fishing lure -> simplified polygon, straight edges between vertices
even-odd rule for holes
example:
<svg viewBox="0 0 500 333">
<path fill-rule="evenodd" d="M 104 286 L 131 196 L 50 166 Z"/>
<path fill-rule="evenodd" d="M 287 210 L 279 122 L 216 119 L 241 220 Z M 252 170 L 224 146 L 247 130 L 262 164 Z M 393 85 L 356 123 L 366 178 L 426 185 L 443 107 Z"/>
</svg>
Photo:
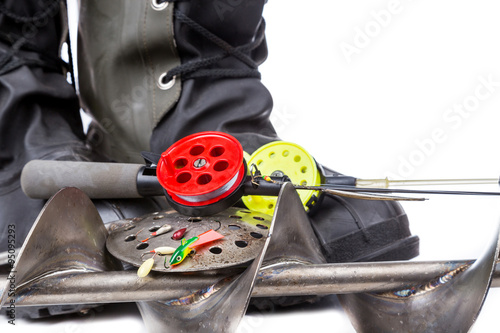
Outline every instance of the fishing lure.
<svg viewBox="0 0 500 333">
<path fill-rule="evenodd" d="M 180 229 L 173 233 L 172 238 L 174 240 L 180 240 L 184 235 L 187 229 L 188 228 L 183 228 L 181 229 Z"/>
<path fill-rule="evenodd" d="M 144 277 L 148 275 L 152 268 L 154 264 L 154 259 L 156 255 L 163 255 L 172 254 L 175 250 L 175 248 L 164 246 L 165 247 L 160 247 L 156 248 L 153 250 L 146 252 L 141 255 L 141 258 L 145 255 L 152 253 L 153 253 L 153 256 L 145 261 L 143 263 L 139 268 L 136 274 L 140 277 Z"/>
<path fill-rule="evenodd" d="M 169 262 L 170 266 L 174 266 L 180 264 L 193 249 L 194 248 L 225 237 L 212 229 L 210 230 L 197 236 L 191 237 L 193 238 L 187 239 L 183 238 L 179 247 L 175 251 L 172 255 Z"/>
<path fill-rule="evenodd" d="M 155 253 L 152 258 L 147 259 L 139 268 L 137 272 L 138 277 L 142 277 L 140 278 L 147 276 L 151 270 L 154 264 L 154 258 L 156 254 L 157 253 Z"/>
<path fill-rule="evenodd" d="M 144 253 L 140 256 L 142 257 L 148 254 L 153 254 L 153 258 L 155 254 L 164 255 L 166 255 L 174 253 L 176 249 L 172 247 L 164 246 L 162 247 L 158 247 L 150 251 Z"/>
<path fill-rule="evenodd" d="M 173 228 L 169 225 L 167 224 L 163 224 L 159 229 L 154 232 L 152 232 L 148 238 L 141 241 L 143 243 L 147 241 L 151 238 L 164 234 L 170 231 Z"/>
</svg>

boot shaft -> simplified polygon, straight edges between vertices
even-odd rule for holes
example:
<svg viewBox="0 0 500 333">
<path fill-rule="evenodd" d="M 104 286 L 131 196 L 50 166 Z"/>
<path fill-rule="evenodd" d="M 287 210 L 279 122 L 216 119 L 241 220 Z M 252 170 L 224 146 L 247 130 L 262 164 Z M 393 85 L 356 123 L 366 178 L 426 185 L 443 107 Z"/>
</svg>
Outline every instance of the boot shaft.
<svg viewBox="0 0 500 333">
<path fill-rule="evenodd" d="M 261 82 L 258 67 L 267 57 L 267 46 L 265 40 L 265 24 L 262 14 L 265 0 L 248 2 L 198 1 L 187 1 L 175 2 L 174 21 L 176 43 L 182 64 L 166 73 L 165 81 L 181 78 L 182 82 L 182 94 L 174 109 L 168 112 L 155 129 L 151 141 L 151 147 L 155 152 L 160 152 L 184 136 L 202 131 L 215 130 L 232 134 L 240 141 L 247 152 L 251 152 L 262 145 L 278 138 L 269 118 L 272 107 L 272 97 Z"/>
<path fill-rule="evenodd" d="M 80 82 L 80 91 L 82 107 L 91 113 L 101 125 L 102 147 L 114 160 L 126 162 L 142 162 L 139 152 L 143 150 L 149 150 L 149 138 L 154 127 L 167 111 L 175 104 L 180 94 L 180 81 L 167 90 L 162 90 L 157 83 L 163 72 L 180 64 L 174 42 L 174 31 L 172 15 L 173 6 L 157 8 L 149 1 L 123 0 L 90 0 L 81 2 L 78 43 L 78 63 Z"/>
<path fill-rule="evenodd" d="M 202 130 L 193 123 L 204 123 L 207 129 L 221 129 L 224 123 L 242 115 L 228 110 L 207 113 L 213 103 L 222 104 L 246 94 L 251 94 L 253 98 L 266 100 L 265 105 L 247 106 L 254 110 L 242 118 L 265 119 L 268 124 L 259 124 L 259 128 L 269 129 L 268 113 L 272 104 L 270 96 L 259 80 L 260 76 L 257 67 L 267 56 L 262 15 L 264 1 L 240 2 L 225 6 L 219 1 L 184 1 L 176 2 L 121 0 L 110 0 L 106 1 L 90 0 L 81 3 L 78 52 L 81 100 L 84 108 L 93 114 L 102 127 L 105 148 L 116 160 L 141 162 L 140 150 L 155 150 L 165 148 L 185 135 Z M 182 96 L 189 98 L 209 92 L 203 87 L 213 84 L 220 86 L 223 80 L 224 88 L 208 94 L 219 99 L 207 102 L 202 113 L 176 108 Z M 202 78 L 203 84 L 195 89 L 187 89 L 186 82 L 190 79 Z M 241 85 L 236 79 L 243 76 L 258 78 L 254 83 Z M 234 88 L 240 87 L 233 96 L 226 86 Z M 237 78 L 230 84 L 226 82 L 227 76 Z M 152 131 L 164 133 L 151 139 Z M 181 118 L 172 122 L 172 113 Z M 168 121 L 168 125 L 157 127 Z"/>
<path fill-rule="evenodd" d="M 57 63 L 60 48 L 61 40 L 66 29 L 62 17 L 66 15 L 61 10 L 61 6 L 60 1 L 50 0 L 6 0 L 0 6 L 0 40 L 12 48 L 14 52 L 21 50 L 29 52 L 35 52 L 39 58 L 45 61 L 49 61 L 52 65 Z"/>
<path fill-rule="evenodd" d="M 262 14 L 265 1 L 192 1 L 180 2 L 176 4 L 177 15 L 175 19 L 176 37 L 177 46 L 183 63 L 203 57 L 220 53 L 221 47 L 211 39 L 203 36 L 200 31 L 186 24 L 184 17 L 186 17 L 231 46 L 236 47 L 251 43 L 258 38 L 263 38 L 254 49 L 244 52 L 257 64 L 261 64 L 267 56 L 267 47 L 263 36 L 264 22 Z M 231 65 L 236 66 L 237 62 Z"/>
</svg>

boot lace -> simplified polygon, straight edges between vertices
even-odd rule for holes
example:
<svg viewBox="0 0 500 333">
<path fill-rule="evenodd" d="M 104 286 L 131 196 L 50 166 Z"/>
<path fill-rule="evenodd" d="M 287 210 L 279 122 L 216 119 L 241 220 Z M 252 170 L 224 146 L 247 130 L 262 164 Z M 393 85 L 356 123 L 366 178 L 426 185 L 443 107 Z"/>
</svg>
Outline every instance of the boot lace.
<svg viewBox="0 0 500 333">
<path fill-rule="evenodd" d="M 29 65 L 42 67 L 48 70 L 55 71 L 59 71 L 62 65 L 66 65 L 62 60 L 47 53 L 28 41 L 26 37 L 11 33 L 6 33 L 0 30 L 0 40 L 11 46 L 6 52 L 0 55 L 0 75 L 7 73 L 25 65 Z M 0 14 L 18 24 L 35 24 L 44 20 L 50 16 L 55 14 L 60 8 L 59 0 L 52 0 L 47 6 L 45 10 L 32 16 L 22 16 L 10 11 L 2 4 L 0 4 Z M 19 55 L 22 50 L 36 53 L 36 56 L 31 56 L 27 54 Z"/>
<path fill-rule="evenodd" d="M 166 85 L 174 81 L 176 77 L 180 75 L 185 79 L 190 79 L 203 77 L 222 78 L 220 77 L 231 78 L 253 77 L 261 79 L 261 75 L 258 69 L 258 64 L 247 54 L 261 45 L 265 37 L 265 21 L 262 19 L 255 38 L 250 43 L 234 47 L 213 33 L 190 18 L 180 11 L 175 9 L 173 12 L 174 17 L 179 21 L 188 26 L 194 31 L 210 41 L 222 50 L 219 54 L 189 61 L 171 69 L 161 76 L 161 84 Z M 234 57 L 247 66 L 247 68 L 209 68 L 228 57 Z M 167 3 L 181 1 L 183 0 L 156 0 L 159 5 Z"/>
</svg>

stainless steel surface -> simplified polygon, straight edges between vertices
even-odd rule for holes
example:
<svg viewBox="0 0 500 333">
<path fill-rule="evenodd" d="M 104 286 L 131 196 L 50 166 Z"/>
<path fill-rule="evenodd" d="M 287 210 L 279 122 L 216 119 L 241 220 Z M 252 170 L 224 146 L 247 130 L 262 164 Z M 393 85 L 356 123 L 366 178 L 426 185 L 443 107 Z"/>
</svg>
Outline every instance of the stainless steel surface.
<svg viewBox="0 0 500 333">
<path fill-rule="evenodd" d="M 267 241 L 261 252 L 249 267 L 243 273 L 224 278 L 208 284 L 192 293 L 184 293 L 181 297 L 170 298 L 166 301 L 138 302 L 137 303 L 145 324 L 149 332 L 234 332 L 245 313 L 250 299 L 256 276 L 259 270 L 268 242 Z"/>
<path fill-rule="evenodd" d="M 295 296 L 317 294 L 341 294 L 356 329 L 360 331 L 383 331 L 393 327 L 403 331 L 409 327 L 417 331 L 436 330 L 452 331 L 467 330 L 475 321 L 489 286 L 500 286 L 500 275 L 495 260 L 498 256 L 498 239 L 491 245 L 486 255 L 477 261 L 362 263 L 338 264 L 324 264 L 317 242 L 300 205 L 295 191 L 291 186 L 284 186 L 275 216 L 276 225 L 265 256 L 265 268 L 259 269 L 263 254 L 240 276 L 241 268 L 193 273 L 169 274 L 154 272 L 145 279 L 138 279 L 134 271 L 116 271 L 117 267 L 109 259 L 104 248 L 106 232 L 92 205 L 78 189 L 67 189 L 60 195 L 56 195 L 43 210 L 20 253 L 15 269 L 19 283 L 14 301 L 16 306 L 110 302 L 139 302 L 146 326 L 151 331 L 189 331 L 202 330 L 233 331 L 244 314 L 250 296 Z M 127 222 L 115 224 L 119 229 L 131 226 Z M 82 237 L 83 230 L 89 239 Z M 361 292 L 366 294 L 346 295 Z M 11 301 L 4 296 L 2 301 Z"/>
<path fill-rule="evenodd" d="M 270 244 L 264 260 L 263 267 L 286 263 L 315 264 L 320 264 L 326 262 L 322 254 L 321 249 L 299 197 L 294 187 L 291 183 L 285 183 L 280 192 L 275 210 L 274 217 L 276 225 L 274 226 L 275 234 Z"/>
<path fill-rule="evenodd" d="M 404 290 L 412 286 L 421 286 L 446 274 L 451 271 L 464 271 L 473 261 L 439 262 L 401 262 L 377 263 L 321 264 L 323 260 L 316 240 L 308 223 L 303 223 L 307 217 L 299 204 L 295 190 L 289 186 L 285 186 L 282 191 L 277 211 L 275 215 L 276 224 L 273 239 L 265 255 L 266 268 L 260 271 L 252 296 L 284 296 L 320 294 L 340 294 L 394 290 Z M 27 283 L 19 284 L 15 301 L 17 306 L 59 304 L 71 304 L 93 302 L 113 302 L 148 301 L 166 299 L 178 299 L 224 280 L 237 272 L 190 274 L 153 274 L 143 279 L 138 279 L 134 271 L 120 272 L 101 272 L 69 269 L 65 271 L 58 270 L 58 274 L 42 274 Z M 90 204 L 81 198 L 78 190 L 65 190 L 65 198 L 61 195 L 55 197 L 42 213 L 34 229 L 34 233 L 46 233 L 44 245 L 58 254 L 67 250 L 57 250 L 57 244 L 68 249 L 76 246 L 76 240 L 71 241 L 71 246 L 66 243 L 78 234 L 77 230 L 97 231 L 102 235 L 103 226 L 98 222 Z M 78 203 L 71 197 L 80 197 L 79 208 L 90 211 L 76 214 L 75 209 L 67 210 L 63 223 L 56 223 L 61 216 L 60 209 L 64 209 L 69 202 Z M 94 231 L 91 243 L 98 239 L 102 247 L 103 237 L 96 236 Z M 120 223 L 120 229 L 129 228 L 132 224 Z M 35 241 L 30 238 L 25 247 L 30 248 Z M 77 237 L 81 248 L 88 247 L 81 244 L 83 237 Z M 32 251 L 38 253 L 48 253 L 48 250 Z M 83 262 L 88 261 L 87 257 L 77 259 Z M 62 230 L 68 226 L 73 226 L 72 230 Z M 78 227 L 77 220 L 85 222 Z M 68 217 L 70 211 L 75 213 Z M 56 258 L 55 263 L 62 261 Z M 51 238 L 56 245 L 50 243 Z"/>
<path fill-rule="evenodd" d="M 357 332 L 387 332 L 391 331 L 432 332 L 468 332 L 478 316 L 494 275 L 500 244 L 499 229 L 497 229 L 494 240 L 487 249 L 482 257 L 469 267 L 465 266 L 457 268 L 448 273 L 433 279 L 424 285 L 416 285 L 394 292 L 340 295 L 339 298 L 354 327 Z"/>
<path fill-rule="evenodd" d="M 235 274 L 206 285 L 192 293 L 188 293 L 176 298 L 169 298 L 165 301 L 141 302 L 137 303 L 145 324 L 149 332 L 235 332 L 247 309 L 256 278 L 273 233 L 273 228 L 276 223 L 282 223 L 286 221 L 278 221 L 276 214 L 271 225 L 266 230 L 266 236 L 260 238 L 265 240 L 261 246 L 260 251 L 249 267 L 241 274 Z M 242 231 L 250 226 L 242 226 L 238 231 L 238 239 L 228 241 L 233 244 L 242 237 Z M 250 212 L 239 211 L 238 214 L 249 216 Z M 227 231 L 221 227 L 224 232 L 230 232 L 228 226 L 221 221 L 222 226 L 227 227 Z M 291 185 L 283 187 L 282 192 L 287 190 Z M 211 218 L 222 220 L 225 216 Z M 227 252 L 221 243 L 222 252 Z M 242 217 L 237 218 L 241 223 Z M 282 201 L 278 200 L 278 205 Z"/>
<path fill-rule="evenodd" d="M 121 269 L 121 264 L 108 254 L 105 247 L 107 232 L 96 209 L 88 197 L 81 191 L 75 188 L 67 188 L 61 190 L 52 197 L 43 208 L 28 235 L 20 251 L 15 264 L 8 277 L 14 277 L 16 287 L 21 289 L 25 285 L 32 284 L 45 277 L 56 276 L 60 274 L 75 274 L 91 272 Z M 6 287 L 0 300 L 0 306 L 6 301 L 9 287 Z"/>
<path fill-rule="evenodd" d="M 252 297 L 342 294 L 369 292 L 381 292 L 395 290 L 404 290 L 411 286 L 425 285 L 430 281 L 445 275 L 449 272 L 469 266 L 474 261 L 455 261 L 451 262 L 395 262 L 307 265 L 284 265 L 275 270 L 261 270 L 252 293 Z M 69 273 L 45 277 L 19 288 L 15 300 L 16 306 L 89 303 L 87 302 L 109 303 L 147 301 L 178 298 L 212 284 L 219 280 L 231 275 L 231 273 L 221 274 L 198 274 L 194 275 L 152 273 L 146 278 L 138 279 L 135 271 L 116 271 L 112 272 L 90 272 L 79 274 Z M 496 269 L 491 287 L 500 287 L 500 268 Z M 0 276 L 1 280 L 7 276 Z"/>
<path fill-rule="evenodd" d="M 156 256 L 153 270 L 163 272 L 186 272 L 226 268 L 247 263 L 257 257 L 265 242 L 272 217 L 268 215 L 250 211 L 246 209 L 230 208 L 222 212 L 208 217 L 189 217 L 173 211 L 158 212 L 141 217 L 127 220 L 118 221 L 122 226 L 111 231 L 107 241 L 107 247 L 111 254 L 117 258 L 138 267 L 152 255 L 142 255 L 147 252 L 161 246 L 167 246 L 175 248 L 182 244 L 180 240 L 175 240 L 171 238 L 174 232 L 182 228 L 187 228 L 184 238 L 188 239 L 212 228 L 225 237 L 210 244 L 195 249 L 195 253 L 186 258 L 181 264 L 171 267 L 168 263 L 170 256 Z M 171 225 L 172 230 L 165 234 L 150 238 L 147 242 L 140 242 L 147 239 L 151 232 L 165 224 Z"/>
</svg>

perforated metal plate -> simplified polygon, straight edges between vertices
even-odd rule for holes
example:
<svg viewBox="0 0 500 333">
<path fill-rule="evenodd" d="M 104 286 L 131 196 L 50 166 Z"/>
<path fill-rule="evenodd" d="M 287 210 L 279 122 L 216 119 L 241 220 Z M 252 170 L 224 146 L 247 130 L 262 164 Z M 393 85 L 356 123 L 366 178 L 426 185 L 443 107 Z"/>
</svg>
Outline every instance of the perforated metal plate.
<svg viewBox="0 0 500 333">
<path fill-rule="evenodd" d="M 153 270 L 163 272 L 181 272 L 211 270 L 225 268 L 246 263 L 255 258 L 264 244 L 271 223 L 272 217 L 268 215 L 243 209 L 229 208 L 223 212 L 207 217 L 189 217 L 174 211 L 158 212 L 138 218 L 123 220 L 116 223 L 119 227 L 111 231 L 107 241 L 107 247 L 110 253 L 117 258 L 138 267 L 153 254 L 144 254 L 158 247 L 167 246 L 175 248 L 181 245 L 181 241 L 172 239 L 173 232 L 183 228 L 187 228 L 184 238 L 188 239 L 211 229 L 215 230 L 224 236 L 224 238 L 197 248 L 181 264 L 169 267 L 170 255 L 156 256 Z M 172 230 L 168 233 L 151 238 L 145 242 L 141 241 L 149 237 L 151 233 L 164 224 L 172 225 Z"/>
</svg>

